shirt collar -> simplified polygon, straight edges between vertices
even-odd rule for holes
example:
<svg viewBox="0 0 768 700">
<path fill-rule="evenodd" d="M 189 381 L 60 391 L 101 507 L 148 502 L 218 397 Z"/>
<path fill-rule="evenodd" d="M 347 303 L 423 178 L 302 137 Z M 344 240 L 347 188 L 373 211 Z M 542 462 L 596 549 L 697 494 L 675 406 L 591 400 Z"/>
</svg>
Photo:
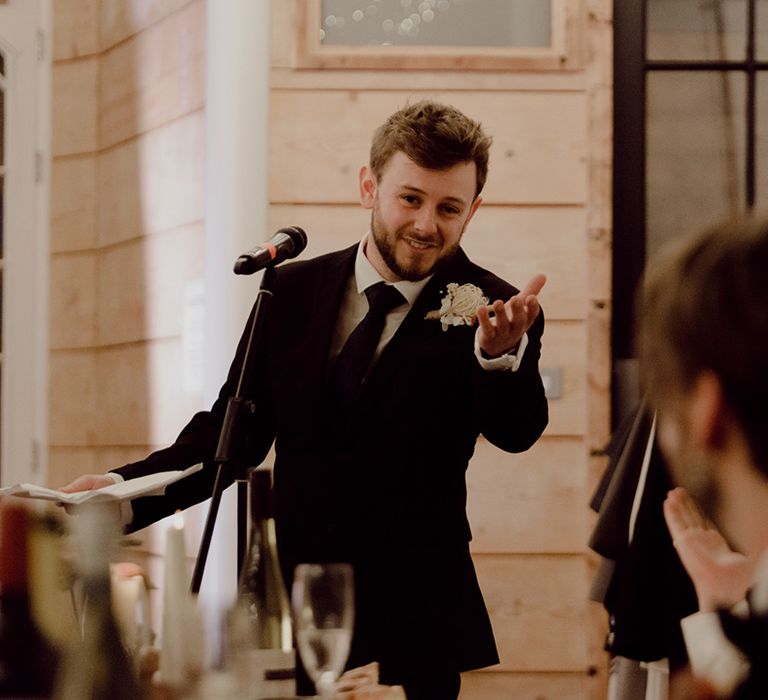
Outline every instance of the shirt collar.
<svg viewBox="0 0 768 700">
<path fill-rule="evenodd" d="M 371 264 L 365 255 L 366 242 L 370 241 L 370 244 L 375 245 L 369 232 L 361 240 L 357 250 L 354 272 L 358 294 L 362 294 L 369 287 L 384 280 Z M 410 306 L 414 304 L 419 295 L 430 279 L 432 275 L 426 278 L 418 281 L 401 280 L 393 283 L 396 289 L 403 295 Z"/>
</svg>

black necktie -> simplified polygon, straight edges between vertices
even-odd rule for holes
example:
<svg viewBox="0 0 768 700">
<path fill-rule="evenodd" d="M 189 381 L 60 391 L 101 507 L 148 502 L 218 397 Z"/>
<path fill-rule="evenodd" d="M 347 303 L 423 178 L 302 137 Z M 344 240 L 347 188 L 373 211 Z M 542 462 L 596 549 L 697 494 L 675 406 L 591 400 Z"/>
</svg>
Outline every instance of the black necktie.
<svg viewBox="0 0 768 700">
<path fill-rule="evenodd" d="M 382 334 L 387 314 L 393 309 L 406 301 L 402 294 L 394 287 L 383 282 L 379 282 L 367 288 L 365 292 L 369 305 L 369 309 L 366 315 L 353 331 L 344 345 L 331 371 L 331 386 L 336 397 L 342 406 L 349 407 L 355 400 L 364 381 Z"/>
</svg>

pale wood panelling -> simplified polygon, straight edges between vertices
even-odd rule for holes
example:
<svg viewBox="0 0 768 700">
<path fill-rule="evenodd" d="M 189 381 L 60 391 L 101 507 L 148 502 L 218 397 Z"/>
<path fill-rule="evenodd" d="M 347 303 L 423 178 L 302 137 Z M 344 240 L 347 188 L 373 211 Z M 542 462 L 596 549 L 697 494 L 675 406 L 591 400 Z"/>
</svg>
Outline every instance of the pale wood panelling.
<svg viewBox="0 0 768 700">
<path fill-rule="evenodd" d="M 587 264 L 585 248 L 585 211 L 581 207 L 537 208 L 513 208 L 489 205 L 480 207 L 463 240 L 463 246 L 473 261 L 489 269 L 519 288 L 523 288 L 534 274 L 545 273 L 549 280 L 539 296 L 547 320 L 571 320 L 584 319 L 587 314 Z"/>
<path fill-rule="evenodd" d="M 204 185 L 203 157 L 204 151 L 204 116 L 202 112 L 195 112 L 138 138 L 103 152 L 99 158 L 98 197 L 99 204 L 98 228 L 100 245 L 106 245 L 200 221 L 203 217 Z"/>
<path fill-rule="evenodd" d="M 51 349 L 64 348 L 80 348 L 93 346 L 96 338 L 97 268 L 97 255 L 92 252 L 53 256 L 51 260 L 50 269 L 50 345 Z"/>
<path fill-rule="evenodd" d="M 542 271 L 548 275 L 548 281 L 540 297 L 548 320 L 585 319 L 588 311 L 585 213 L 582 207 L 504 207 L 484 204 L 472 221 L 461 244 L 473 260 L 519 287 L 525 284 L 532 275 Z M 265 240 L 278 228 L 293 225 L 302 227 L 308 233 L 308 246 L 301 258 L 307 258 L 356 243 L 369 227 L 370 212 L 357 205 L 271 205 L 269 213 L 270 231 L 264 233 Z M 351 188 L 357 188 L 355 175 L 349 178 Z"/>
<path fill-rule="evenodd" d="M 156 448 L 147 444 L 145 445 L 131 445 L 127 446 L 119 445 L 108 445 L 97 448 L 95 452 L 97 460 L 102 470 L 112 469 L 125 464 L 143 459 Z"/>
<path fill-rule="evenodd" d="M 359 241 L 370 226 L 370 211 L 364 209 L 359 204 L 339 205 L 289 205 L 272 203 L 269 209 L 269 228 L 265 240 L 277 229 L 287 226 L 298 226 L 305 230 L 308 240 L 307 247 L 299 259 L 305 259 L 347 247 Z M 349 177 L 349 185 L 354 193 L 357 188 L 357 172 Z"/>
<path fill-rule="evenodd" d="M 587 409 L 589 414 L 588 427 L 592 451 L 603 447 L 609 438 L 611 398 L 610 393 L 611 368 L 610 330 L 612 209 L 613 61 L 613 42 L 612 19 L 614 3 L 610 0 L 587 0 L 589 57 L 587 71 L 589 90 L 589 206 L 588 211 L 590 294 L 592 306 L 588 322 L 589 351 Z M 603 648 L 608 625 L 605 610 L 593 603 L 590 607 L 590 625 L 587 633 L 597 673 L 589 680 L 589 697 L 596 700 L 607 696 L 608 657 Z M 606 458 L 592 457 L 590 461 L 590 491 L 595 486 L 607 463 Z"/>
<path fill-rule="evenodd" d="M 586 628 L 587 569 L 583 556 L 563 556 L 473 555 L 478 577 L 492 621 L 501 662 L 494 670 L 517 671 L 586 671 L 588 666 Z"/>
<path fill-rule="evenodd" d="M 204 103 L 204 60 L 205 40 L 204 31 L 205 5 L 201 2 L 195 2 L 138 35 L 119 45 L 104 55 L 101 61 L 99 131 L 101 148 L 107 147 L 201 108 Z"/>
<path fill-rule="evenodd" d="M 610 437 L 611 364 L 610 331 L 611 308 L 609 304 L 595 301 L 587 322 L 588 338 L 588 354 L 590 361 L 587 372 L 589 411 L 588 433 L 591 440 L 591 448 L 593 452 L 602 450 L 606 445 Z M 600 457 L 600 471 L 592 474 L 592 483 L 596 483 L 606 463 L 606 458 Z"/>
<path fill-rule="evenodd" d="M 52 3 L 53 11 L 53 22 L 55 29 L 52 42 L 53 57 L 54 61 L 70 59 L 99 52 L 98 18 L 99 0 L 56 0 Z"/>
<path fill-rule="evenodd" d="M 203 225 L 198 223 L 132 240 L 107 249 L 102 253 L 98 272 L 99 286 L 98 311 L 98 343 L 104 345 L 181 335 L 186 282 L 201 278 L 203 273 Z"/>
<path fill-rule="evenodd" d="M 270 34 L 274 37 L 281 37 L 281 41 L 272 41 L 270 45 L 272 69 L 279 68 L 291 68 L 293 63 L 294 47 L 297 41 L 296 30 L 295 2 L 282 0 L 278 2 L 270 1 L 269 6 L 270 18 Z M 337 80 L 334 87 L 339 86 Z"/>
<path fill-rule="evenodd" d="M 71 63 L 55 64 L 53 68 L 53 86 L 52 153 L 54 157 L 72 154 L 94 152 L 97 147 L 98 81 L 98 59 L 95 57 Z"/>
<path fill-rule="evenodd" d="M 579 438 L 544 438 L 528 451 L 520 454 L 505 453 L 484 440 L 480 440 L 468 471 L 468 514 L 473 533 L 472 553 L 581 553 L 587 537 L 586 505 L 584 492 L 587 475 L 587 458 L 584 440 Z"/>
<path fill-rule="evenodd" d="M 52 253 L 91 249 L 96 246 L 96 155 L 87 155 L 54 159 L 52 165 L 51 200 L 50 249 Z"/>
<path fill-rule="evenodd" d="M 351 186 L 361 163 L 367 162 L 371 134 L 391 112 L 424 96 L 452 103 L 482 123 L 494 138 L 489 177 L 484 196 L 489 204 L 582 204 L 586 196 L 586 100 L 582 94 L 494 93 L 461 92 L 429 95 L 405 92 L 351 91 L 327 91 L 320 94 L 277 90 L 272 92 L 270 162 L 270 195 L 272 203 L 355 202 L 358 190 Z"/>
<path fill-rule="evenodd" d="M 534 674 L 487 672 L 463 673 L 460 700 L 582 700 L 585 696 L 586 681 L 581 674 Z"/>
<path fill-rule="evenodd" d="M 196 2 L 203 4 L 201 0 L 101 0 L 99 4 L 100 8 L 100 23 L 101 49 L 106 49 L 151 26 L 189 4 Z"/>
<path fill-rule="evenodd" d="M 93 426 L 97 405 L 97 391 L 96 358 L 92 351 L 54 351 L 50 353 L 49 372 L 49 445 L 56 446 L 94 445 L 99 437 Z"/>
<path fill-rule="evenodd" d="M 171 444 L 181 428 L 200 407 L 201 398 L 200 394 L 185 392 L 183 378 L 183 349 L 181 339 L 172 338 L 167 340 L 157 340 L 103 349 L 97 354 L 95 372 L 98 387 L 97 396 L 98 414 L 95 419 L 95 428 L 98 439 L 94 444 L 102 445 Z"/>
<path fill-rule="evenodd" d="M 545 430 L 545 436 L 580 436 L 586 434 L 587 423 L 584 407 L 586 399 L 586 381 L 583 370 L 586 365 L 587 330 L 582 322 L 554 321 L 546 324 L 542 344 L 541 368 L 561 368 L 562 398 L 549 402 L 549 424 Z"/>
<path fill-rule="evenodd" d="M 50 447 L 48 457 L 48 468 L 47 483 L 53 488 L 58 488 L 70 482 L 79 475 L 89 473 L 100 473 L 104 471 L 99 461 L 95 450 L 90 447 Z"/>
<path fill-rule="evenodd" d="M 586 87 L 585 74 L 581 72 L 495 72 L 467 72 L 408 70 L 407 88 L 415 93 L 432 93 L 439 92 L 447 94 L 463 90 L 490 92 L 583 92 Z M 370 70 L 345 71 L 341 70 L 293 70 L 276 66 L 272 73 L 272 88 L 279 90 L 337 90 L 341 87 L 350 90 L 391 90 L 400 92 L 404 89 L 403 74 L 398 71 Z"/>
</svg>

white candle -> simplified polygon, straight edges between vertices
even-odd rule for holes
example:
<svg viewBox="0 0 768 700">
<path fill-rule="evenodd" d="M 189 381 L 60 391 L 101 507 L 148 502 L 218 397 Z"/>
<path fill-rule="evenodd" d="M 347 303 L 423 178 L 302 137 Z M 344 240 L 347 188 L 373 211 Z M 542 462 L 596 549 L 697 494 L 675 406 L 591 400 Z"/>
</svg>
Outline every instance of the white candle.
<svg viewBox="0 0 768 700">
<path fill-rule="evenodd" d="M 142 574 L 127 576 L 117 573 L 113 569 L 112 582 L 112 600 L 114 612 L 122 633 L 126 647 L 132 653 L 136 653 L 141 643 L 139 625 L 144 623 L 144 596 L 145 582 Z"/>
<path fill-rule="evenodd" d="M 190 597 L 186 572 L 186 550 L 184 536 L 183 516 L 178 511 L 166 533 L 165 573 L 163 608 L 162 643 L 160 659 L 160 671 L 163 682 L 171 686 L 183 685 L 186 674 L 186 646 L 185 632 L 186 616 L 190 607 Z"/>
</svg>

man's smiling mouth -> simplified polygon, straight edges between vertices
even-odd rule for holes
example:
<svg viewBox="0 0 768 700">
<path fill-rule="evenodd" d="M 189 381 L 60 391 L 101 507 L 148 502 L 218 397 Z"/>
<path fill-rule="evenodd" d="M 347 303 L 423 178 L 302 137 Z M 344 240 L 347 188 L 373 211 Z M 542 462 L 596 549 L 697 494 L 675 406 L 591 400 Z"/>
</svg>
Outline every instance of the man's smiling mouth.
<svg viewBox="0 0 768 700">
<path fill-rule="evenodd" d="M 418 250 L 425 250 L 437 247 L 437 244 L 433 242 L 421 240 L 409 237 L 404 237 L 403 240 L 409 245 L 414 248 Z"/>
</svg>

